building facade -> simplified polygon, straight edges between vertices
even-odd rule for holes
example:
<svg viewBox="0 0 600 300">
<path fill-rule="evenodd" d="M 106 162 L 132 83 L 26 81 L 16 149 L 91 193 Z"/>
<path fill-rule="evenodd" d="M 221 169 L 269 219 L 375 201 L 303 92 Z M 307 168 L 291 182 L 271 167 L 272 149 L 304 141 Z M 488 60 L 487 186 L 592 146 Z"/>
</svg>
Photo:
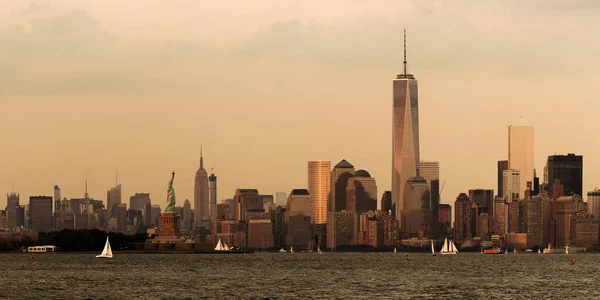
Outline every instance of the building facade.
<svg viewBox="0 0 600 300">
<path fill-rule="evenodd" d="M 289 216 L 296 216 L 301 215 L 305 216 L 309 218 L 309 221 L 312 217 L 313 209 L 313 202 L 310 194 L 307 189 L 295 189 L 291 191 L 286 204 L 286 211 Z"/>
<path fill-rule="evenodd" d="M 510 169 L 503 172 L 503 193 L 506 203 L 511 203 L 512 201 L 521 199 L 521 193 L 520 184 L 521 180 L 520 171 L 511 169 Z"/>
<path fill-rule="evenodd" d="M 472 206 L 469 197 L 464 193 L 460 193 L 457 198 L 454 205 L 455 209 L 455 220 L 454 224 L 455 232 L 454 240 L 457 245 L 464 243 L 466 240 L 471 238 L 472 230 L 472 221 L 471 210 Z"/>
<path fill-rule="evenodd" d="M 53 198 L 50 196 L 31 196 L 30 199 L 29 207 L 30 229 L 40 232 L 45 232 L 49 231 L 52 227 L 52 218 Z"/>
<path fill-rule="evenodd" d="M 587 193 L 588 198 L 587 199 L 587 209 L 588 213 L 592 214 L 595 218 L 599 218 L 600 220 L 600 190 L 597 189 L 595 190 Z"/>
<path fill-rule="evenodd" d="M 547 177 L 549 188 L 558 178 L 563 186 L 563 194 L 559 196 L 583 195 L 583 158 L 581 155 L 570 154 L 566 155 L 556 155 L 548 156 L 547 164 L 546 167 Z M 553 194 L 551 190 L 549 194 Z"/>
<path fill-rule="evenodd" d="M 327 218 L 329 193 L 331 192 L 331 161 L 319 160 L 317 161 L 308 161 L 308 190 L 311 196 L 313 203 L 313 211 L 312 215 L 314 224 L 318 224 L 322 225 L 326 224 Z"/>
<path fill-rule="evenodd" d="M 504 197 L 503 190 L 503 175 L 505 170 L 508 170 L 508 160 L 497 161 L 497 196 L 500 197 Z"/>
<path fill-rule="evenodd" d="M 210 219 L 209 216 L 209 195 L 208 176 L 203 164 L 203 157 L 201 149 L 200 166 L 195 175 L 194 182 L 194 226 L 197 228 L 205 227 L 203 228 L 209 228 Z"/>
<path fill-rule="evenodd" d="M 429 190 L 429 186 L 425 179 L 421 177 L 410 177 L 405 184 L 401 222 L 401 232 L 413 235 L 418 234 L 423 210 L 422 209 L 423 198 L 430 200 Z"/>
<path fill-rule="evenodd" d="M 121 184 L 117 184 L 116 186 L 107 191 L 107 206 L 106 208 L 108 213 L 108 217 L 111 218 L 115 217 L 116 213 L 115 209 L 120 203 L 121 205 L 122 199 Z"/>
<path fill-rule="evenodd" d="M 375 211 L 377 208 L 377 188 L 375 178 L 372 178 L 368 172 L 364 170 L 357 170 L 347 183 L 346 192 L 346 210 L 355 212 L 359 214 L 370 210 Z"/>
<path fill-rule="evenodd" d="M 217 197 L 217 177 L 214 173 L 214 170 L 209 177 L 208 179 L 209 195 L 209 203 L 208 212 L 209 218 L 211 222 L 215 220 L 217 212 L 216 213 Z"/>
<path fill-rule="evenodd" d="M 352 177 L 355 172 L 354 166 L 344 159 L 335 166 L 331 172 L 331 195 L 330 199 L 331 205 L 330 211 L 333 212 L 344 210 L 346 210 L 346 189 L 348 185 L 348 180 Z"/>
<path fill-rule="evenodd" d="M 511 126 L 508 127 L 508 145 L 509 150 L 508 157 L 509 155 L 508 163 L 509 161 L 508 169 L 517 170 L 520 172 L 519 185 L 519 190 L 522 194 L 527 188 L 527 182 L 534 182 L 534 128 L 531 126 Z"/>
</svg>

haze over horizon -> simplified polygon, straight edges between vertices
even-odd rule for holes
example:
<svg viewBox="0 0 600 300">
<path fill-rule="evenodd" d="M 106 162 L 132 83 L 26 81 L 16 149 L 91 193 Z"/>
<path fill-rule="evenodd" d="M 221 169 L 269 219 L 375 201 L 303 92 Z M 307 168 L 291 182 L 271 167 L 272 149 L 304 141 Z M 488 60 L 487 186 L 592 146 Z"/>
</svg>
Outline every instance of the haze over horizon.
<svg viewBox="0 0 600 300">
<path fill-rule="evenodd" d="M 201 142 L 207 172 L 214 166 L 218 181 L 218 201 L 232 197 L 236 188 L 257 188 L 263 195 L 307 187 L 307 161 L 325 159 L 333 165 L 345 158 L 358 169 L 366 169 L 377 181 L 379 201 L 383 192 L 391 189 L 392 79 L 402 71 L 402 30 L 408 28 L 408 69 L 418 80 L 421 160 L 440 162 L 441 183 L 446 180 L 441 203 L 453 203 L 459 193 L 477 188 L 496 189 L 496 162 L 508 158 L 508 125 L 534 125 L 535 167 L 540 178 L 548 155 L 574 153 L 584 156 L 584 194 L 600 184 L 600 135 L 597 123 L 600 70 L 600 3 L 593 1 L 502 1 L 355 1 L 345 0 L 297 2 L 268 0 L 257 3 L 190 1 L 56 1 L 0 1 L 0 84 L 1 138 L 0 193 L 20 192 L 22 206 L 33 195 L 52 195 L 54 185 L 59 185 L 65 198 L 83 197 L 86 172 L 91 198 L 106 200 L 106 191 L 115 185 L 115 169 L 123 186 L 122 200 L 125 204 L 135 192 L 149 192 L 154 204 L 165 206 L 167 183 L 173 170 L 178 205 L 193 197 L 194 174 L 198 168 Z M 5 208 L 6 198 L 1 196 L 0 207 Z"/>
</svg>

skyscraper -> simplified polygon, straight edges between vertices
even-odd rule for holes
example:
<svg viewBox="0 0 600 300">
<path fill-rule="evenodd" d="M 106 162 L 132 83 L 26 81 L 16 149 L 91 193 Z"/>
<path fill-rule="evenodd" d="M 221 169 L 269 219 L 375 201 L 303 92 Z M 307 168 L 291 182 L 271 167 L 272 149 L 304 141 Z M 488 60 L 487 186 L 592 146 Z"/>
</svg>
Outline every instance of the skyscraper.
<svg viewBox="0 0 600 300">
<path fill-rule="evenodd" d="M 382 196 L 381 201 L 381 210 L 386 213 L 389 213 L 392 208 L 391 197 L 391 191 L 385 191 Z"/>
<path fill-rule="evenodd" d="M 217 194 L 217 177 L 214 173 L 214 169 L 208 179 L 209 181 L 208 188 L 209 186 L 209 217 L 211 221 L 211 222 L 215 220 L 216 220 L 216 216 Z"/>
<path fill-rule="evenodd" d="M 54 209 L 55 213 L 59 211 L 60 209 L 60 203 L 61 191 L 58 185 L 55 185 L 54 188 Z"/>
<path fill-rule="evenodd" d="M 434 162 L 420 161 L 420 171 L 421 177 L 425 178 L 429 185 L 430 189 L 430 195 L 431 199 L 430 203 L 431 219 L 432 222 L 437 223 L 439 218 L 439 213 L 438 209 L 440 201 L 440 171 L 439 162 Z"/>
<path fill-rule="evenodd" d="M 424 178 L 429 184 L 433 180 L 439 180 L 440 178 L 440 169 L 439 162 L 435 161 L 421 161 L 420 164 L 420 176 Z"/>
<path fill-rule="evenodd" d="M 346 190 L 348 181 L 353 175 L 355 171 L 354 166 L 344 159 L 335 166 L 331 172 L 331 176 L 332 182 L 331 184 L 330 211 L 333 212 L 344 210 L 346 209 Z"/>
<path fill-rule="evenodd" d="M 514 170 L 518 170 L 520 173 L 520 179 L 519 190 L 524 196 L 524 192 L 527 188 L 527 182 L 534 182 L 534 128 L 531 126 L 511 126 L 508 127 L 508 158 L 509 163 L 508 168 Z"/>
<path fill-rule="evenodd" d="M 136 210 L 142 212 L 143 220 L 145 225 L 150 225 L 151 217 L 151 201 L 149 193 L 137 193 L 130 197 L 130 210 Z"/>
<path fill-rule="evenodd" d="M 518 200 L 521 199 L 521 193 L 520 186 L 521 180 L 520 171 L 510 169 L 503 172 L 503 193 L 506 203 L 510 203 L 514 200 Z"/>
<path fill-rule="evenodd" d="M 454 225 L 455 229 L 455 234 L 454 238 L 457 244 L 461 244 L 469 238 L 471 238 L 472 229 L 471 210 L 471 202 L 469 198 L 465 193 L 461 193 L 457 198 L 454 205 L 455 209 L 455 221 Z"/>
<path fill-rule="evenodd" d="M 396 216 L 400 217 L 403 204 L 404 187 L 408 179 L 420 175 L 419 168 L 420 157 L 419 146 L 418 92 L 418 86 L 417 81 L 413 75 L 407 73 L 406 48 L 406 35 L 404 35 L 404 72 L 397 75 L 393 82 L 393 110 L 392 131 L 393 135 L 392 140 L 393 152 L 392 163 L 392 200 L 396 207 Z"/>
<path fill-rule="evenodd" d="M 587 193 L 588 198 L 587 199 L 587 204 L 588 202 L 587 209 L 588 213 L 593 215 L 596 218 L 600 218 L 600 190 L 596 189 L 593 191 L 591 191 Z"/>
<path fill-rule="evenodd" d="M 40 232 L 45 232 L 49 231 L 52 227 L 52 197 L 48 196 L 31 196 L 30 199 L 29 209 L 30 221 L 31 229 Z"/>
<path fill-rule="evenodd" d="M 500 197 L 504 197 L 503 190 L 503 172 L 508 169 L 508 160 L 497 161 L 497 196 Z"/>
<path fill-rule="evenodd" d="M 107 191 L 107 206 L 108 218 L 116 218 L 117 216 L 116 206 L 117 206 L 122 203 L 121 202 L 122 196 L 121 190 L 121 186 L 122 185 L 118 184 L 116 186 Z"/>
<path fill-rule="evenodd" d="M 184 202 L 183 208 L 183 212 L 182 221 L 183 226 L 182 226 L 184 230 L 191 231 L 193 230 L 192 221 L 192 213 L 191 204 L 190 202 L 187 198 Z"/>
<path fill-rule="evenodd" d="M 423 211 L 423 200 L 424 196 L 429 201 L 429 186 L 425 179 L 421 177 L 411 177 L 406 182 L 404 191 L 402 212 L 401 223 L 402 232 L 412 234 L 417 234 L 419 229 Z"/>
<path fill-rule="evenodd" d="M 479 213 L 488 213 L 489 215 L 493 215 L 494 207 L 494 190 L 490 189 L 477 189 L 473 190 L 469 190 L 469 197 L 471 201 L 476 203 L 479 207 Z"/>
<path fill-rule="evenodd" d="M 7 204 L 6 208 L 7 216 L 7 224 L 9 229 L 12 230 L 17 227 L 24 225 L 24 215 L 20 214 L 21 213 L 19 199 L 19 194 L 13 192 L 7 195 Z"/>
<path fill-rule="evenodd" d="M 313 215 L 312 215 L 314 224 L 326 224 L 328 207 L 327 208 L 329 194 L 331 190 L 331 162 L 323 160 L 308 161 L 308 190 L 311 196 L 313 203 Z"/>
<path fill-rule="evenodd" d="M 197 229 L 203 226 L 207 227 L 207 225 L 209 218 L 209 193 L 208 178 L 206 170 L 204 169 L 203 162 L 202 150 L 201 149 L 200 166 L 195 175 L 194 188 L 194 225 Z"/>
<path fill-rule="evenodd" d="M 287 215 L 290 216 L 302 215 L 311 218 L 313 211 L 313 203 L 311 197 L 308 190 L 304 189 L 295 189 L 291 191 L 291 192 L 287 200 L 286 207 Z"/>
<path fill-rule="evenodd" d="M 365 212 L 377 210 L 377 188 L 375 178 L 372 178 L 368 172 L 364 170 L 357 170 L 354 174 L 348 181 L 346 191 L 346 202 L 345 207 L 347 211 L 353 211 L 359 214 Z"/>
<path fill-rule="evenodd" d="M 583 156 L 569 153 L 568 155 L 553 155 L 548 157 L 546 168 L 548 178 L 548 186 L 551 188 L 555 180 L 559 179 L 564 189 L 563 191 L 564 195 L 577 195 L 582 196 L 583 190 Z M 552 194 L 551 190 L 549 194 Z"/>
</svg>

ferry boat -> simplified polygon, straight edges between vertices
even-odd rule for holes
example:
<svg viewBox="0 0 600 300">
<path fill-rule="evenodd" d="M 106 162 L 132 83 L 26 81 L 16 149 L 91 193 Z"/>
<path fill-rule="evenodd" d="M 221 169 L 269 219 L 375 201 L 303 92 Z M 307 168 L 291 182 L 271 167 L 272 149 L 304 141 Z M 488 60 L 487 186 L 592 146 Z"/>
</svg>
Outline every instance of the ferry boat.
<svg viewBox="0 0 600 300">
<path fill-rule="evenodd" d="M 499 248 L 491 248 L 489 249 L 484 249 L 483 252 L 485 254 L 503 254 L 502 250 Z"/>
<path fill-rule="evenodd" d="M 45 246 L 36 246 L 28 247 L 27 250 L 30 253 L 38 253 L 55 252 L 59 249 L 57 248 L 59 247 L 51 245 L 47 245 Z"/>
</svg>

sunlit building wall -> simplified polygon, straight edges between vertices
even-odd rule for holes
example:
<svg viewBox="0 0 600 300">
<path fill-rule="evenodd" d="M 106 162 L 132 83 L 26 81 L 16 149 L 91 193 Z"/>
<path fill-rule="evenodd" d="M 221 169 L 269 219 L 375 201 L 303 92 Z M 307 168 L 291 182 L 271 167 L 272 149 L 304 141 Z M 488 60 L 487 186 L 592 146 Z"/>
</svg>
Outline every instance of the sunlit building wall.
<svg viewBox="0 0 600 300">
<path fill-rule="evenodd" d="M 311 196 L 313 203 L 313 224 L 326 224 L 327 220 L 328 204 L 328 199 L 331 188 L 331 161 L 319 160 L 317 161 L 308 161 L 308 190 Z"/>
<path fill-rule="evenodd" d="M 508 131 L 509 164 L 507 169 L 517 170 L 520 172 L 519 187 L 519 191 L 522 193 L 527 189 L 527 182 L 534 182 L 534 128 L 531 126 L 509 126 Z M 521 197 L 525 195 L 523 193 Z"/>
</svg>

